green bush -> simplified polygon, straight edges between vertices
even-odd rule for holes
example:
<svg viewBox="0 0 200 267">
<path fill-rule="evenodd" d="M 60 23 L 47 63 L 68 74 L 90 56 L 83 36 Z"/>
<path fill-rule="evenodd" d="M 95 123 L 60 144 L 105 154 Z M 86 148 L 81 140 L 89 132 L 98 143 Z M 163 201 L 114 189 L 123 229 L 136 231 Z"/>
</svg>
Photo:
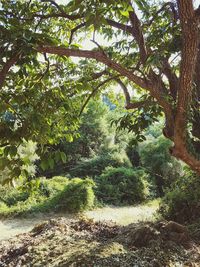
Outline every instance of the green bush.
<svg viewBox="0 0 200 267">
<path fill-rule="evenodd" d="M 54 176 L 54 177 L 50 179 L 42 178 L 41 179 L 39 188 L 39 192 L 43 195 L 48 197 L 53 195 L 64 189 L 64 187 L 68 184 L 69 180 L 67 177 L 59 176 Z"/>
<path fill-rule="evenodd" d="M 92 158 L 83 160 L 76 165 L 70 172 L 71 175 L 77 177 L 85 177 L 87 176 L 92 177 L 99 176 L 104 171 L 106 167 L 110 166 L 115 167 L 122 167 L 122 166 L 126 167 L 130 167 L 132 165 L 131 164 L 126 154 L 121 152 L 110 150 L 112 151 L 105 151 L 99 155 Z"/>
<path fill-rule="evenodd" d="M 194 221 L 200 217 L 200 177 L 195 174 L 190 173 L 186 175 L 173 184 L 172 190 L 167 192 L 165 196 L 162 200 L 160 207 L 160 212 L 164 218 L 176 221 L 181 223 Z"/>
<path fill-rule="evenodd" d="M 145 184 L 146 176 L 147 176 L 144 170 L 140 169 L 136 169 L 121 167 L 117 168 L 109 167 L 105 169 L 102 175 L 101 175 L 95 179 L 97 187 L 96 190 L 96 195 L 98 200 L 104 203 L 115 205 L 130 205 L 141 202 L 145 199 L 147 191 L 147 185 Z"/>
<path fill-rule="evenodd" d="M 93 188 L 95 184 L 92 179 L 86 178 L 87 179 L 73 178 L 64 189 L 57 195 L 55 197 L 52 201 L 55 203 L 55 206 L 57 210 L 66 210 L 72 212 L 77 212 L 85 210 L 93 207 L 94 203 L 95 196 L 94 193 Z"/>
<path fill-rule="evenodd" d="M 0 216 L 15 216 L 35 213 L 42 212 L 59 211 L 78 212 L 90 208 L 94 205 L 94 194 L 93 190 L 94 184 L 93 180 L 89 179 L 85 179 L 75 178 L 70 180 L 65 177 L 55 177 L 47 180 L 41 177 L 39 187 L 32 192 L 28 192 L 28 195 L 28 197 L 24 198 L 24 194 L 27 193 L 23 191 L 15 188 L 10 187 L 9 189 L 2 187 L 1 189 L 7 192 L 7 193 L 12 200 L 9 207 L 6 201 L 10 198 L 0 198 Z M 12 195 L 15 195 L 15 198 L 11 198 Z"/>
<path fill-rule="evenodd" d="M 18 203 L 18 202 L 25 201 L 29 198 L 30 194 L 31 193 L 19 190 L 18 189 L 8 185 L 1 186 L 0 184 L 0 201 L 4 203 L 8 206 L 12 206 Z"/>
<path fill-rule="evenodd" d="M 140 153 L 141 161 L 143 168 L 145 168 L 149 175 L 151 186 L 151 192 L 152 196 L 159 197 L 163 197 L 166 190 L 170 188 L 173 183 L 181 176 L 182 172 L 182 164 L 169 154 L 169 149 L 172 145 L 170 141 L 161 136 L 156 138 L 148 137 L 148 139 L 140 145 Z"/>
</svg>

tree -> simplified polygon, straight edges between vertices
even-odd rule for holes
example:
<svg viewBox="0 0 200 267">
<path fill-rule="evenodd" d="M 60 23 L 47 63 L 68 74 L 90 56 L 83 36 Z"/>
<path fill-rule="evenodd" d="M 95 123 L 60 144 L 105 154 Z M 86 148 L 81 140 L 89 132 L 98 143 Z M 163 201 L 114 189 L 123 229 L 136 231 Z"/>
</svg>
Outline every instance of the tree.
<svg viewBox="0 0 200 267">
<path fill-rule="evenodd" d="M 77 131 L 77 138 L 73 138 L 73 142 L 67 142 L 64 138 L 60 140 L 59 144 L 53 145 L 52 146 L 48 145 L 48 150 L 41 156 L 42 168 L 37 174 L 39 176 L 43 175 L 47 176 L 51 176 L 57 174 L 68 172 L 72 168 L 82 159 L 90 158 L 96 154 L 100 151 L 102 147 L 107 141 L 110 135 L 110 130 L 108 118 L 108 114 L 110 113 L 109 108 L 100 100 L 96 99 L 89 102 L 86 109 L 82 113 L 80 117 L 80 121 L 79 128 Z M 61 151 L 67 155 L 66 159 L 64 162 L 60 159 L 58 151 Z M 49 160 L 51 159 L 56 163 L 49 167 Z M 114 134 L 114 129 L 112 129 L 112 134 Z"/>
<path fill-rule="evenodd" d="M 81 158 L 88 158 L 95 154 L 99 151 L 101 147 L 106 141 L 110 134 L 109 131 L 110 129 L 108 119 L 109 109 L 101 100 L 90 101 L 87 106 L 87 109 L 82 113 L 80 125 L 79 130 L 80 137 L 73 141 L 76 142 L 70 143 L 65 142 L 65 147 L 64 151 L 68 154 L 68 149 L 72 157 L 76 163 Z"/>
<path fill-rule="evenodd" d="M 139 114 L 157 116 L 158 110 L 162 110 L 166 120 L 166 124 L 163 130 L 164 136 L 173 141 L 174 145 L 171 149 L 171 154 L 187 163 L 194 170 L 200 174 L 199 144 L 200 134 L 199 120 L 200 76 L 199 24 L 200 8 L 195 8 L 192 0 L 178 0 L 171 2 L 158 1 L 155 5 L 153 1 L 143 0 L 116 0 L 81 0 L 69 1 L 65 5 L 52 0 L 32 0 L 28 1 L 2 0 L 0 10 L 0 37 L 1 68 L 0 75 L 1 115 L 0 133 L 2 145 L 19 142 L 24 137 L 42 142 L 54 142 L 64 134 L 70 135 L 77 126 L 77 110 L 82 110 L 92 96 L 112 84 L 119 84 L 124 92 L 127 109 L 136 109 Z M 90 50 L 81 48 L 81 43 L 87 36 L 97 46 Z M 99 36 L 105 40 L 103 45 L 98 44 Z M 78 61 L 72 61 L 70 57 L 78 57 Z M 135 95 L 130 94 L 128 90 L 133 90 Z M 66 127 L 66 117 L 68 123 Z"/>
<path fill-rule="evenodd" d="M 184 174 L 182 165 L 174 158 L 169 154 L 170 141 L 166 139 L 162 136 L 156 138 L 152 138 L 150 135 L 144 143 L 140 147 L 140 153 L 141 161 L 142 165 L 147 172 L 149 172 L 149 179 L 153 189 L 154 193 L 155 194 L 160 197 L 163 197 L 165 192 L 171 188 L 171 186 L 178 178 L 183 177 L 183 173 Z"/>
</svg>

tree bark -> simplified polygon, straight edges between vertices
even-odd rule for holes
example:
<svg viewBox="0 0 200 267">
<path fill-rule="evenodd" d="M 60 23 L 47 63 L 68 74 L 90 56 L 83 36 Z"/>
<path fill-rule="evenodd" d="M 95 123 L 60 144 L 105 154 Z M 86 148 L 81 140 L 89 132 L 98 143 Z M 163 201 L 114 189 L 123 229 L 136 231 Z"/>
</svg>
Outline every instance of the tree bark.
<svg viewBox="0 0 200 267">
<path fill-rule="evenodd" d="M 175 125 L 174 143 L 175 145 L 172 152 L 173 155 L 181 159 L 185 162 L 194 170 L 200 174 L 200 161 L 193 156 L 188 147 L 189 135 L 187 128 L 188 124 L 188 114 L 190 106 L 192 93 L 193 89 L 193 81 L 198 49 L 199 40 L 198 35 L 198 23 L 193 6 L 193 0 L 177 0 L 181 25 L 182 33 L 182 46 L 180 72 L 179 84 L 178 93 L 178 101 L 176 110 Z"/>
</svg>

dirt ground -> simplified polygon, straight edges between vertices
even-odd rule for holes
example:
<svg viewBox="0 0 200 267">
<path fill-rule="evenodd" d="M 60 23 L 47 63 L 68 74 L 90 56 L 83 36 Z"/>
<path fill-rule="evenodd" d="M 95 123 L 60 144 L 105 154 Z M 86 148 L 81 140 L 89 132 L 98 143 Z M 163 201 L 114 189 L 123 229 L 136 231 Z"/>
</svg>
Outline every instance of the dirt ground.
<svg viewBox="0 0 200 267">
<path fill-rule="evenodd" d="M 158 208 L 158 202 L 133 207 L 106 207 L 87 212 L 81 217 L 74 216 L 67 214 L 42 214 L 35 217 L 20 219 L 7 220 L 0 223 L 0 267 L 76 267 L 179 267 L 196 267 L 200 266 L 200 251 L 199 240 L 200 226 L 195 226 L 197 239 L 194 239 L 186 227 L 173 222 L 159 221 L 154 219 Z"/>
<path fill-rule="evenodd" d="M 155 215 L 159 205 L 159 201 L 155 201 L 147 204 L 135 206 L 123 207 L 105 207 L 85 212 L 83 215 L 81 215 L 98 222 L 99 221 L 112 221 L 119 225 L 127 225 L 131 223 L 142 221 L 152 221 L 155 219 Z M 63 213 L 57 214 L 53 213 L 51 214 L 39 214 L 36 216 L 30 216 L 27 218 L 12 219 L 0 221 L 0 241 L 10 238 L 16 235 L 21 233 L 25 233 L 29 231 L 37 224 L 41 223 L 46 220 L 55 218 L 62 217 L 69 219 L 75 218 L 78 216 L 73 216 L 69 214 Z"/>
<path fill-rule="evenodd" d="M 42 267 L 46 266 L 53 267 L 62 267 L 66 266 L 75 267 L 145 267 L 200 266 L 200 259 L 199 246 L 190 237 L 186 227 L 174 224 L 173 222 L 163 222 L 149 223 L 145 222 L 133 223 L 126 226 L 120 226 L 110 223 L 100 223 L 85 219 L 79 220 L 72 220 L 64 218 L 58 218 L 49 220 L 38 225 L 30 232 L 16 236 L 8 240 L 1 241 L 0 246 L 0 267 L 19 267 L 23 266 L 30 267 Z"/>
</svg>

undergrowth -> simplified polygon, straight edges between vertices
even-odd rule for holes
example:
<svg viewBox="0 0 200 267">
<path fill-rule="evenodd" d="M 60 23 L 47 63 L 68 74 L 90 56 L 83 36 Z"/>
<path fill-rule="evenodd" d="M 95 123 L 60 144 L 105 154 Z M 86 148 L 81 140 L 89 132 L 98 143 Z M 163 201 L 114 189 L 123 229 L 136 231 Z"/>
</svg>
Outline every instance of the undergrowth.
<svg viewBox="0 0 200 267">
<path fill-rule="evenodd" d="M 91 179 L 87 178 L 86 179 L 74 178 L 70 180 L 68 178 L 59 176 L 60 177 L 53 177 L 52 179 L 48 180 L 41 178 L 39 180 L 38 187 L 32 191 L 28 190 L 24 190 L 22 187 L 14 188 L 6 186 L 1 186 L 0 189 L 1 196 L 0 203 L 0 217 L 5 217 L 25 215 L 36 213 L 40 213 L 53 211 L 60 212 L 58 211 L 77 212 L 82 211 L 91 208 L 94 204 L 94 195 L 93 188 L 95 184 Z"/>
</svg>

